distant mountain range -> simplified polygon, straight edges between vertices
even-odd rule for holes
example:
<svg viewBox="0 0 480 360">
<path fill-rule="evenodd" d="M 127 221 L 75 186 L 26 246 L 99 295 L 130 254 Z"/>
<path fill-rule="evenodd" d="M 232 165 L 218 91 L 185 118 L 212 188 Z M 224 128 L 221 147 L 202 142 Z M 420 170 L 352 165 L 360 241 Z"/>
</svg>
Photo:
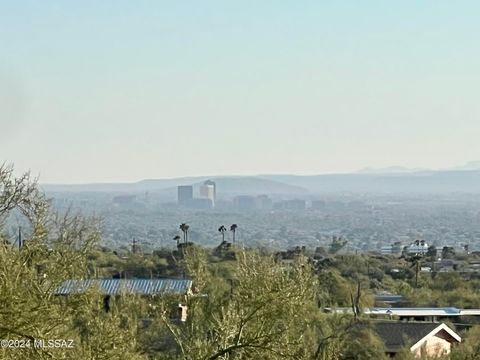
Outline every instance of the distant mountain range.
<svg viewBox="0 0 480 360">
<path fill-rule="evenodd" d="M 465 164 L 465 165 L 454 168 L 453 170 L 480 170 L 480 161 L 471 161 Z"/>
<path fill-rule="evenodd" d="M 354 173 L 365 174 L 387 174 L 398 173 L 396 174 L 405 173 L 409 173 L 431 171 L 435 171 L 435 170 L 424 168 L 411 168 L 400 166 L 389 166 L 391 167 L 379 168 L 372 168 L 368 167 L 360 170 Z M 471 161 L 461 166 L 456 166 L 456 167 L 437 170 L 438 171 L 466 170 L 480 170 L 480 161 Z"/>
<path fill-rule="evenodd" d="M 311 193 L 361 192 L 376 193 L 442 193 L 449 192 L 480 193 L 480 170 L 452 170 L 448 171 L 423 171 L 407 173 L 392 173 L 374 174 L 368 173 L 358 174 L 342 174 L 307 176 L 283 175 L 266 175 L 262 178 L 283 182 L 288 184 L 305 188 Z"/>
<path fill-rule="evenodd" d="M 358 171 L 355 173 L 364 174 L 383 174 L 402 173 L 409 173 L 423 171 L 429 171 L 429 169 L 419 168 L 410 168 L 399 166 L 390 166 L 392 167 L 380 168 L 365 168 Z"/>
<path fill-rule="evenodd" d="M 109 183 L 66 185 L 43 184 L 42 188 L 47 192 L 97 192 L 130 193 L 156 192 L 174 195 L 177 185 L 193 185 L 196 193 L 202 182 L 208 179 L 214 180 L 217 184 L 218 193 L 232 195 L 240 194 L 253 195 L 265 194 L 274 195 L 299 195 L 325 193 L 352 192 L 385 193 L 440 193 L 449 192 L 480 193 L 480 162 L 472 162 L 458 169 L 452 170 L 437 170 L 409 169 L 398 167 L 392 167 L 383 169 L 364 171 L 348 174 L 314 175 L 308 176 L 288 175 L 230 176 L 198 177 L 189 177 L 166 179 L 156 179 L 144 180 L 134 183 Z"/>
<path fill-rule="evenodd" d="M 208 179 L 215 181 L 220 192 L 224 194 L 246 194 L 250 195 L 269 194 L 303 194 L 308 193 L 308 190 L 299 186 L 287 184 L 273 179 L 267 179 L 256 176 L 221 176 L 217 177 L 194 177 L 167 179 L 156 179 L 144 180 L 134 183 L 109 183 L 87 184 L 64 185 L 60 184 L 45 184 L 40 186 L 47 192 L 99 192 L 130 193 L 161 192 L 167 194 L 176 192 L 176 187 L 180 185 L 192 185 L 196 193 L 203 182 Z"/>
</svg>

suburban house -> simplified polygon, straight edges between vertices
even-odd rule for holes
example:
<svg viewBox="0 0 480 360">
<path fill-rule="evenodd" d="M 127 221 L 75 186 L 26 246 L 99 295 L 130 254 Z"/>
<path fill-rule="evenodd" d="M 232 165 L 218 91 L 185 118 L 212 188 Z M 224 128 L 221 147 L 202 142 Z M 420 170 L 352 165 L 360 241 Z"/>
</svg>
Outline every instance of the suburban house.
<svg viewBox="0 0 480 360">
<path fill-rule="evenodd" d="M 468 317 L 479 320 L 480 316 L 480 309 L 459 309 L 455 307 L 373 307 L 362 309 L 363 313 L 372 318 L 383 318 L 407 321 L 415 321 L 438 322 L 448 320 L 454 322 L 462 322 L 458 320 Z M 330 313 L 352 313 L 352 307 L 341 307 L 339 308 L 325 308 L 324 311 Z"/>
<path fill-rule="evenodd" d="M 374 329 L 384 343 L 386 353 L 392 356 L 407 346 L 415 357 L 420 357 L 424 355 L 435 357 L 445 355 L 450 353 L 453 345 L 461 342 L 461 337 L 444 323 L 410 322 L 374 322 Z"/>
<path fill-rule="evenodd" d="M 104 295 L 104 309 L 108 312 L 110 308 L 110 298 L 114 296 L 118 296 L 122 294 L 132 294 L 146 296 L 177 295 L 180 301 L 186 300 L 186 297 L 192 293 L 192 280 L 188 279 L 156 278 L 158 279 L 98 279 L 68 280 L 64 281 L 60 287 L 56 289 L 55 294 L 58 296 L 65 296 L 77 294 L 84 292 L 90 289 L 97 289 L 100 293 Z M 187 306 L 183 305 L 179 302 L 175 317 L 182 321 L 186 321 L 187 313 Z"/>
<path fill-rule="evenodd" d="M 404 301 L 404 297 L 401 295 L 394 294 L 387 292 L 383 291 L 376 294 L 374 299 L 375 301 L 375 306 L 390 306 L 397 305 L 397 306 L 400 304 Z"/>
<path fill-rule="evenodd" d="M 408 308 L 392 307 L 380 308 L 375 308 L 364 309 L 364 313 L 372 317 L 387 317 L 401 320 L 414 321 L 440 322 L 442 321 L 449 320 L 454 322 L 458 322 L 458 319 L 468 317 L 480 317 L 480 309 L 460 309 L 453 307 L 433 307 L 429 308 L 425 307 L 416 307 Z"/>
</svg>

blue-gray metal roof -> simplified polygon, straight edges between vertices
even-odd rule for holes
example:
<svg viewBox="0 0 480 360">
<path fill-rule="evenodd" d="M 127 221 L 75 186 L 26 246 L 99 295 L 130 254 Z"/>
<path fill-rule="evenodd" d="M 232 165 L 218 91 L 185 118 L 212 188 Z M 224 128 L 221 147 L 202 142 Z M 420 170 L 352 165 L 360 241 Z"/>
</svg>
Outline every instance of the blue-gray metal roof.
<svg viewBox="0 0 480 360">
<path fill-rule="evenodd" d="M 399 302 L 404 299 L 402 295 L 386 294 L 378 294 L 380 295 L 375 295 L 375 299 L 376 301 L 387 302 Z"/>
<path fill-rule="evenodd" d="M 192 281 L 187 279 L 88 279 L 84 280 L 66 280 L 56 291 L 56 295 L 67 295 L 77 293 L 81 293 L 92 287 L 100 290 L 103 294 L 110 295 L 117 295 L 123 293 L 146 295 L 165 294 L 186 294 L 190 289 L 192 285 Z"/>
</svg>

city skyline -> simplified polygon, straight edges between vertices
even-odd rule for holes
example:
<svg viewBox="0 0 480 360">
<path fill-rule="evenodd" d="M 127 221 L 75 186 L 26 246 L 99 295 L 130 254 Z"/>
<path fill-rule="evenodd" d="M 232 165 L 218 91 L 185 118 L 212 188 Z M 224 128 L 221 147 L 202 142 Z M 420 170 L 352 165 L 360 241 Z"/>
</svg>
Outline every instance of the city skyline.
<svg viewBox="0 0 480 360">
<path fill-rule="evenodd" d="M 17 171 L 31 170 L 44 183 L 130 182 L 145 179 L 221 175 L 346 173 L 369 167 L 452 168 L 480 158 L 477 136 L 480 131 L 478 94 L 480 49 L 475 37 L 480 27 L 476 18 L 480 5 L 472 1 L 447 2 L 439 1 L 389 3 L 372 1 L 335 4 L 306 1 L 288 4 L 275 1 L 231 3 L 216 1 L 174 3 L 143 1 L 133 3 L 84 1 L 80 4 L 46 1 L 40 2 L 5 2 L 0 4 L 0 19 L 3 31 L 0 35 L 0 160 L 14 163 Z"/>
</svg>

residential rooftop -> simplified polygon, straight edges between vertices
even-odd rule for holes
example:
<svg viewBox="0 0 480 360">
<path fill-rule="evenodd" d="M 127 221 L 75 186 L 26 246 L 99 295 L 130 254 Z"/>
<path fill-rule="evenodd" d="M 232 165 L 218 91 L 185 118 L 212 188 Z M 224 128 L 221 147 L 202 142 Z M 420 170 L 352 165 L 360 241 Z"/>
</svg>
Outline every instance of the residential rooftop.
<svg viewBox="0 0 480 360">
<path fill-rule="evenodd" d="M 73 279 L 67 280 L 56 290 L 56 295 L 66 295 L 82 293 L 90 289 L 97 288 L 103 295 L 119 295 L 123 293 L 146 295 L 169 294 L 174 294 L 183 295 L 188 293 L 192 286 L 192 280 L 188 279 L 181 279 L 163 278 L 161 279 L 91 279 L 77 280 Z"/>
</svg>

